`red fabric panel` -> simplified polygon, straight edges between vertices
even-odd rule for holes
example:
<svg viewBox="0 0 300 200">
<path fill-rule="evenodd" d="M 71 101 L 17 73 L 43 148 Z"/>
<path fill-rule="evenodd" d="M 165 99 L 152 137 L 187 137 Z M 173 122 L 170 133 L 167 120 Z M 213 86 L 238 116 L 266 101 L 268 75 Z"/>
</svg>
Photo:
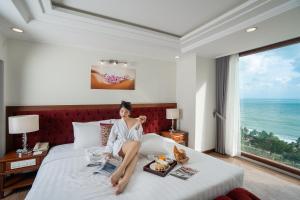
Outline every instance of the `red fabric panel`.
<svg viewBox="0 0 300 200">
<path fill-rule="evenodd" d="M 232 190 L 226 195 L 228 196 L 220 196 L 215 199 L 216 200 L 260 200 L 260 199 L 250 192 L 245 189 L 241 188 L 236 188 Z"/>
<path fill-rule="evenodd" d="M 71 143 L 74 141 L 73 132 L 72 122 L 82 122 L 95 121 L 109 119 L 116 119 L 120 118 L 119 113 L 119 109 L 113 108 L 109 109 L 87 109 L 69 110 L 35 111 L 20 111 L 12 113 L 12 115 L 38 114 L 40 119 L 40 130 L 37 132 L 27 134 L 28 138 L 28 146 L 32 148 L 36 142 L 42 142 L 49 141 L 51 146 L 62 144 Z M 143 108 L 135 108 L 130 116 L 135 117 L 142 115 L 147 115 L 147 122 L 143 125 L 144 133 L 159 132 L 163 130 L 168 130 L 171 126 L 171 120 L 166 119 L 166 107 L 147 107 Z M 14 149 L 20 148 L 22 143 L 22 137 L 19 133 L 15 135 L 11 135 L 13 138 L 13 145 Z"/>
</svg>

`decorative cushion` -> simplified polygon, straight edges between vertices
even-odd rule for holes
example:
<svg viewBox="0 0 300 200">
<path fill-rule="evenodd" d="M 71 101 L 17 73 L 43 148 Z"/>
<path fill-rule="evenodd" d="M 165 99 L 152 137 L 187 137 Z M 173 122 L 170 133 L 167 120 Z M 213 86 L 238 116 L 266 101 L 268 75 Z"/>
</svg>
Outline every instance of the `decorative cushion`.
<svg viewBox="0 0 300 200">
<path fill-rule="evenodd" d="M 112 124 L 100 123 L 101 129 L 102 145 L 105 146 L 106 146 L 108 141 L 112 126 L 114 125 Z"/>
<path fill-rule="evenodd" d="M 75 149 L 84 148 L 101 145 L 102 147 L 100 130 L 99 122 L 91 122 L 85 123 L 73 122 L 74 140 L 74 147 Z"/>
</svg>

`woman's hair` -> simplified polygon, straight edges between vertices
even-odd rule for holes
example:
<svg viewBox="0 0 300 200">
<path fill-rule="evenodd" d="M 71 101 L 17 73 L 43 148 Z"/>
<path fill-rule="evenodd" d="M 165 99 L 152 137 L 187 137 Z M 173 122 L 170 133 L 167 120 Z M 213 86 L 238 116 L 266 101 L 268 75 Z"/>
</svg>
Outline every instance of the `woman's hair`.
<svg viewBox="0 0 300 200">
<path fill-rule="evenodd" d="M 131 112 L 132 108 L 131 103 L 130 102 L 122 101 L 120 105 L 120 108 L 125 108 L 129 111 Z"/>
</svg>

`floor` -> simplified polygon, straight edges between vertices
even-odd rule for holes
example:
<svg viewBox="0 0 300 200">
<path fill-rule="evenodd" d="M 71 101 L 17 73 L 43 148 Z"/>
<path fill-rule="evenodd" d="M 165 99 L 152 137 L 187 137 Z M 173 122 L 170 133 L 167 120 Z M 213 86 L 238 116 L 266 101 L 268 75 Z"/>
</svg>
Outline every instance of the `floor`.
<svg viewBox="0 0 300 200">
<path fill-rule="evenodd" d="M 15 191 L 13 194 L 7 195 L 7 197 L 1 200 L 24 200 L 28 191 L 29 191 L 29 188 L 23 188 L 25 189 L 20 189 Z"/>
<path fill-rule="evenodd" d="M 213 152 L 207 154 L 212 156 L 241 167 L 245 170 L 244 187 L 255 194 L 263 200 L 295 200 L 300 199 L 300 180 L 280 173 L 276 172 L 272 170 L 255 164 L 245 160 L 241 158 L 233 158 L 226 156 Z"/>
<path fill-rule="evenodd" d="M 229 157 L 213 152 L 209 153 L 209 155 L 241 167 L 245 170 L 244 187 L 255 194 L 263 200 L 295 200 L 300 199 L 300 180 L 291 177 L 274 171 L 247 161 L 240 158 L 233 158 Z M 10 195 L 2 200 L 23 200 L 28 192 L 28 189 L 25 189 L 14 192 L 16 193 Z"/>
</svg>

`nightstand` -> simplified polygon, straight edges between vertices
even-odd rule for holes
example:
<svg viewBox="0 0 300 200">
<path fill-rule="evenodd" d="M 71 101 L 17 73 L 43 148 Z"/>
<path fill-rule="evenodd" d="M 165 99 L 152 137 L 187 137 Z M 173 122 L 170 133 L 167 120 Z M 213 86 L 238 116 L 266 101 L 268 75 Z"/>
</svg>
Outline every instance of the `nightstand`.
<svg viewBox="0 0 300 200">
<path fill-rule="evenodd" d="M 0 198 L 3 198 L 6 192 L 10 193 L 15 189 L 23 187 L 32 185 L 36 174 L 42 162 L 46 155 L 47 155 L 48 151 L 44 151 L 41 155 L 33 155 L 33 153 L 23 154 L 20 158 L 15 151 L 8 153 L 0 159 Z"/>
<path fill-rule="evenodd" d="M 162 131 L 160 134 L 161 136 L 170 138 L 174 140 L 176 142 L 183 145 L 188 146 L 188 133 L 184 131 L 177 130 L 177 131 L 171 133 L 170 131 Z"/>
</svg>

